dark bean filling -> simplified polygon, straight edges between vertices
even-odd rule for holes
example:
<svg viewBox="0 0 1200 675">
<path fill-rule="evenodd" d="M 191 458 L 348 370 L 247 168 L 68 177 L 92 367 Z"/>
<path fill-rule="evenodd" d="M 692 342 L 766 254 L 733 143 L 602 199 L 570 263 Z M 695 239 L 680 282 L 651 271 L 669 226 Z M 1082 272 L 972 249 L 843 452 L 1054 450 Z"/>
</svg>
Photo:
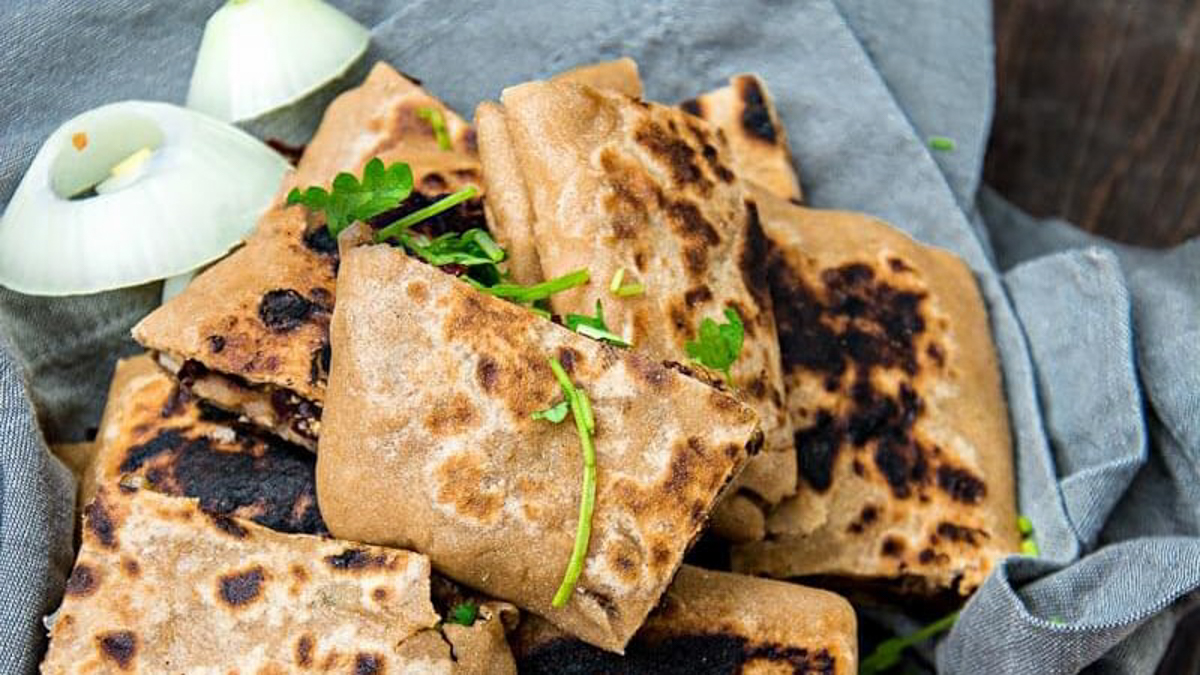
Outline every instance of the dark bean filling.
<svg viewBox="0 0 1200 675">
<path fill-rule="evenodd" d="M 518 672 L 531 674 L 590 675 L 601 673 L 627 675 L 653 673 L 657 675 L 694 675 L 698 673 L 740 673 L 747 663 L 764 661 L 789 666 L 793 672 L 816 675 L 832 675 L 835 671 L 835 658 L 824 649 L 816 650 L 773 644 L 752 644 L 745 637 L 723 633 L 714 633 L 672 637 L 654 642 L 633 641 L 623 657 L 570 638 L 554 639 L 518 657 Z"/>
</svg>

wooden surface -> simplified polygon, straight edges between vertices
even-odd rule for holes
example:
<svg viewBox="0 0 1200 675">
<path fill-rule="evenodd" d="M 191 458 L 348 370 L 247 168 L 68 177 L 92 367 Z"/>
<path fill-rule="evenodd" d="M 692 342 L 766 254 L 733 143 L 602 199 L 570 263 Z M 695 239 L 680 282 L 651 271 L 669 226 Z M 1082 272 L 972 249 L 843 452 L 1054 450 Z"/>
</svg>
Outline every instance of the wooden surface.
<svg viewBox="0 0 1200 675">
<path fill-rule="evenodd" d="M 1200 234 L 1200 3 L 1195 0 L 995 0 L 998 100 L 985 171 L 986 181 L 1032 214 L 1062 216 L 1085 229 L 1135 244 L 1166 246 Z"/>
</svg>

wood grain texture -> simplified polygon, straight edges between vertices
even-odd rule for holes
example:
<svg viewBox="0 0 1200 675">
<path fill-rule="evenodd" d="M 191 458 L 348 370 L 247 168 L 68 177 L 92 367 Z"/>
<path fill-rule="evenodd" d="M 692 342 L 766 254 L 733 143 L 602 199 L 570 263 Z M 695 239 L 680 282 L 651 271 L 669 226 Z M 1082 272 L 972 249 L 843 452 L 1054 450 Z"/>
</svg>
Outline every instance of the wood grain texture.
<svg viewBox="0 0 1200 675">
<path fill-rule="evenodd" d="M 1200 233 L 1200 9 L 1200 3 L 1193 0 L 995 0 L 998 102 L 985 169 L 985 179 L 1020 206 L 1039 216 L 1061 216 L 1084 228 L 1131 244 L 1170 246 Z"/>
</svg>

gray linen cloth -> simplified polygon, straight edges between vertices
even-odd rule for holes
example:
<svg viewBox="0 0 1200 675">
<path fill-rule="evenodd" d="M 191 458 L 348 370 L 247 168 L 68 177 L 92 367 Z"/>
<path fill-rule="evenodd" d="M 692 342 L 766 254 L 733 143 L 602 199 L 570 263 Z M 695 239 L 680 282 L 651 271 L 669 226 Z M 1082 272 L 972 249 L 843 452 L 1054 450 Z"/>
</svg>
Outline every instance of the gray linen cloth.
<svg viewBox="0 0 1200 675">
<path fill-rule="evenodd" d="M 1061 223 L 1035 223 L 978 184 L 993 100 L 990 2 L 983 0 L 880 2 L 876 0 L 593 2 L 352 1 L 336 3 L 375 31 L 371 52 L 352 74 L 303 105 L 248 125 L 253 132 L 298 142 L 310 134 L 325 101 L 377 59 L 392 61 L 464 114 L 505 86 L 585 62 L 627 54 L 640 61 L 649 98 L 674 102 L 721 84 L 728 75 L 752 69 L 767 78 L 789 131 L 808 199 L 814 206 L 861 210 L 884 218 L 923 241 L 949 248 L 972 266 L 989 305 L 1013 423 L 1021 511 L 1033 519 L 1041 556 L 1006 560 L 966 606 L 957 625 L 936 649 L 937 670 L 947 673 L 1151 673 L 1165 650 L 1179 612 L 1176 601 L 1200 586 L 1200 241 L 1160 254 L 1095 241 Z M 57 602 L 69 558 L 71 486 L 61 467 L 48 456 L 33 411 L 51 441 L 79 439 L 96 424 L 113 361 L 134 348 L 126 338 L 129 325 L 155 306 L 157 284 L 70 300 L 31 299 L 0 289 L 0 366 L 0 663 L 6 672 L 32 672 L 42 650 L 40 616 Z M 128 97 L 182 102 L 204 19 L 219 2 L 11 0 L 0 7 L 0 149 L 0 200 L 7 200 L 41 140 L 62 120 L 87 108 Z M 931 152 L 926 143 L 931 134 L 955 139 L 953 152 Z"/>
</svg>

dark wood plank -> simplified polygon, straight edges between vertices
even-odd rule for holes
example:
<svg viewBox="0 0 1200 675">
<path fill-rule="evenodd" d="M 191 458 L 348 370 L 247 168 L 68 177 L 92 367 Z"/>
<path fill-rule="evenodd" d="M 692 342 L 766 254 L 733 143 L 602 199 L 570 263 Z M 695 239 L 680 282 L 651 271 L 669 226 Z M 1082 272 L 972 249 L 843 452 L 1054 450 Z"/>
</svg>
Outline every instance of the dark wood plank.
<svg viewBox="0 0 1200 675">
<path fill-rule="evenodd" d="M 1193 0 L 995 0 L 998 100 L 985 171 L 986 180 L 1019 205 L 1037 215 L 1059 215 L 1088 230 L 1138 245 L 1167 246 L 1200 233 L 1200 3 Z"/>
</svg>

